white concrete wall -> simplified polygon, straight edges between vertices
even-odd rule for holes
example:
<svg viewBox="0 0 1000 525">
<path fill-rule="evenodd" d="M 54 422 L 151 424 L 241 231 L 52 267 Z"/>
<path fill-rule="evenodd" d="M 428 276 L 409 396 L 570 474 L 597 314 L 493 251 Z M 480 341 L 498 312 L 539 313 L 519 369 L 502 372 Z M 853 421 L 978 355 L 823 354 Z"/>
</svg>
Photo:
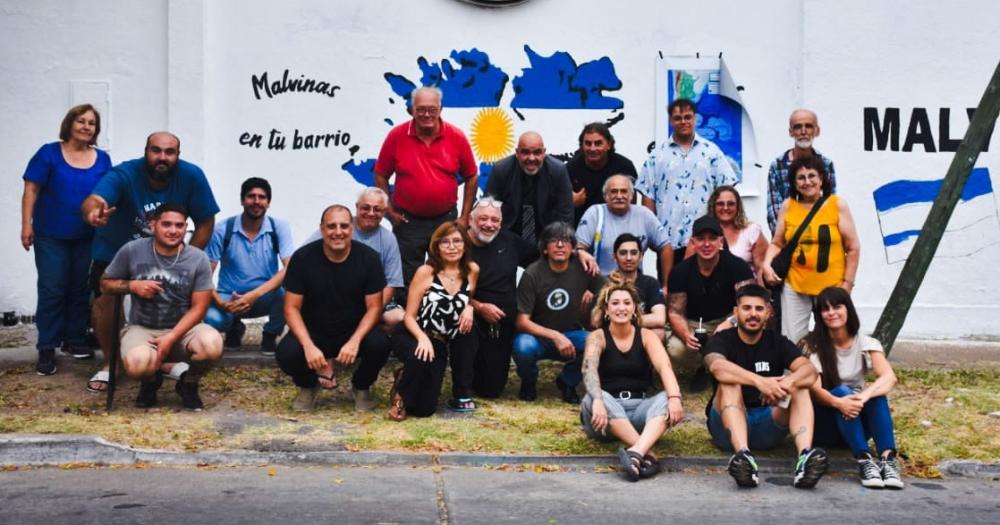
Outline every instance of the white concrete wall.
<svg viewBox="0 0 1000 525">
<path fill-rule="evenodd" d="M 960 137 L 967 124 L 963 108 L 975 106 L 996 63 L 1000 40 L 994 27 L 1000 7 L 988 0 L 958 2 L 947 10 L 930 0 L 888 6 L 855 0 L 837 3 L 787 0 L 758 3 L 706 1 L 695 11 L 689 3 L 637 0 L 619 4 L 590 0 L 533 0 L 512 9 L 481 9 L 453 0 L 365 0 L 264 2 L 257 0 L 67 1 L 8 0 L 0 9 L 0 75 L 6 119 L 0 157 L 8 168 L 9 190 L 2 195 L 10 217 L 0 225 L 0 238 L 8 239 L 7 264 L 0 280 L 0 310 L 32 311 L 34 299 L 34 262 L 18 245 L 20 174 L 38 145 L 56 139 L 59 122 L 70 102 L 70 82 L 81 79 L 111 81 L 111 115 L 103 115 L 115 162 L 140 156 L 145 135 L 166 126 L 182 136 L 182 157 L 204 166 L 225 216 L 238 212 L 238 184 L 248 176 L 266 176 L 274 187 L 273 214 L 289 219 L 299 240 L 314 230 L 320 209 L 332 202 L 351 203 L 361 186 L 340 166 L 351 159 L 374 158 L 389 125 L 405 120 L 405 105 L 382 77 L 388 71 L 419 81 L 418 56 L 438 63 L 454 50 L 479 49 L 509 76 L 499 107 L 512 119 L 514 136 L 531 128 L 543 132 L 550 153 L 571 153 L 582 123 L 625 115 L 613 128 L 620 151 L 640 165 L 654 133 L 656 55 L 723 54 L 736 82 L 742 85 L 761 157 L 767 161 L 790 146 L 786 124 L 789 111 L 804 104 L 819 111 L 823 131 L 816 146 L 836 161 L 841 193 L 850 203 L 861 232 L 863 254 L 856 293 L 867 326 L 872 327 L 902 265 L 886 263 L 871 191 L 884 183 L 901 178 L 932 179 L 942 177 L 952 156 L 947 153 L 864 151 L 862 108 L 901 107 L 904 135 L 912 107 L 928 107 L 936 134 L 938 108 L 952 108 L 952 135 Z M 935 260 L 903 335 L 939 337 L 1000 335 L 994 322 L 997 278 L 989 270 L 1000 253 L 995 245 L 967 258 Z M 604 94 L 624 100 L 623 110 L 520 110 L 522 121 L 511 110 L 512 80 L 529 66 L 524 45 L 543 55 L 567 51 L 579 64 L 609 56 L 623 85 Z M 294 79 L 300 74 L 341 86 L 333 98 L 313 93 L 286 93 L 256 100 L 250 77 L 266 72 L 275 81 L 287 67 Z M 292 151 L 294 129 L 307 133 L 350 133 L 349 145 Z M 479 108 L 445 108 L 444 118 L 467 129 Z M 978 163 L 1000 173 L 997 139 Z M 267 149 L 267 133 L 279 129 L 290 143 L 285 150 Z M 243 132 L 264 134 L 262 149 L 238 144 Z M 753 218 L 763 223 L 763 202 L 749 199 Z M 958 276 L 981 276 L 974 285 Z"/>
</svg>

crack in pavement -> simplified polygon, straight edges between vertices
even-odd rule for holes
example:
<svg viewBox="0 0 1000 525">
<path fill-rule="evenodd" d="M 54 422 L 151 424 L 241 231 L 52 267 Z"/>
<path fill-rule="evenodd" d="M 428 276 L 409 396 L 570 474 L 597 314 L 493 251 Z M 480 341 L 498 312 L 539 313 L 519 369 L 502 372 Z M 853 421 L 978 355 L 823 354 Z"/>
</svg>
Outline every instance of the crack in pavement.
<svg viewBox="0 0 1000 525">
<path fill-rule="evenodd" d="M 438 521 L 439 525 L 447 525 L 450 523 L 449 518 L 449 511 L 446 499 L 444 480 L 441 467 L 438 460 L 438 456 L 435 455 L 433 459 L 434 466 L 432 468 L 436 491 L 436 504 L 438 512 Z"/>
</svg>

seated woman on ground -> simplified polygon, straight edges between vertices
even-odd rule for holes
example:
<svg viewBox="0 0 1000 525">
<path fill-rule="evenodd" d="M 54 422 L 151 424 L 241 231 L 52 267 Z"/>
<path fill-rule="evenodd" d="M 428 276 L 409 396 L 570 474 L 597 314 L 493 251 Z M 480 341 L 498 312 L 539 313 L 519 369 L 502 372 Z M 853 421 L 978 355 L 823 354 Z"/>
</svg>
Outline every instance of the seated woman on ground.
<svg viewBox="0 0 1000 525">
<path fill-rule="evenodd" d="M 832 286 L 820 291 L 813 309 L 815 329 L 802 340 L 804 350 L 821 375 L 810 389 L 815 408 L 815 428 L 814 443 L 830 447 L 849 447 L 858 462 L 861 485 L 871 488 L 904 488 L 897 461 L 892 418 L 886 396 L 896 383 L 896 377 L 878 340 L 859 333 L 859 319 L 849 293 L 841 287 Z M 864 375 L 867 370 L 873 370 L 878 379 L 866 386 Z M 873 438 L 878 452 L 877 459 L 873 457 L 868 445 L 869 438 Z"/>
<path fill-rule="evenodd" d="M 642 328 L 642 315 L 638 310 L 639 296 L 633 285 L 622 280 L 619 274 L 612 274 L 611 281 L 600 292 L 593 313 L 593 326 L 600 327 L 588 336 L 583 361 L 583 379 L 587 392 L 581 404 L 581 421 L 588 436 L 604 441 L 621 440 L 627 447 L 618 449 L 619 459 L 627 477 L 633 481 L 654 476 L 661 469 L 658 460 L 650 451 L 669 426 L 676 424 L 683 418 L 680 389 L 662 342 L 651 330 Z M 666 390 L 650 395 L 654 387 L 652 370 L 657 372 Z"/>
<path fill-rule="evenodd" d="M 457 354 L 474 350 L 474 346 L 459 343 L 458 339 L 468 337 L 473 321 L 473 310 L 469 302 L 478 280 L 479 266 L 471 260 L 470 241 L 466 232 L 455 220 L 441 224 L 432 234 L 428 252 L 428 261 L 419 267 L 409 285 L 407 307 L 403 322 L 405 330 L 397 329 L 392 341 L 393 351 L 405 366 L 396 371 L 390 398 L 389 418 L 399 422 L 409 415 L 426 418 L 435 412 L 450 351 L 453 371 L 453 397 L 448 406 L 458 411 L 470 411 L 476 409 L 471 394 L 473 356 Z"/>
</svg>

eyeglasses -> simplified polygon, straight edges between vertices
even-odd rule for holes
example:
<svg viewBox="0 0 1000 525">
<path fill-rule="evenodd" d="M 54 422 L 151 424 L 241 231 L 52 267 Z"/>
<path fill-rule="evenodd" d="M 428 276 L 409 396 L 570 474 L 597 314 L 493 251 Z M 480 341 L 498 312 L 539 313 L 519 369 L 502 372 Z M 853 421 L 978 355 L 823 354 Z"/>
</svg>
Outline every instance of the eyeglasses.
<svg viewBox="0 0 1000 525">
<path fill-rule="evenodd" d="M 418 115 L 422 115 L 435 116 L 440 112 L 441 108 L 437 107 L 417 107 L 413 109 L 414 113 Z"/>
<path fill-rule="evenodd" d="M 464 245 L 464 240 L 460 239 L 450 239 L 446 238 L 439 241 L 439 246 L 452 247 L 459 247 Z"/>
<path fill-rule="evenodd" d="M 738 204 L 734 201 L 716 201 L 714 205 L 719 208 L 735 208 Z"/>
<path fill-rule="evenodd" d="M 569 244 L 573 242 L 573 238 L 559 237 L 555 237 L 547 240 L 545 244 Z"/>
<path fill-rule="evenodd" d="M 498 201 L 494 199 L 482 199 L 474 203 L 473 209 L 484 207 L 492 207 L 498 209 L 502 209 L 502 202 Z"/>
<path fill-rule="evenodd" d="M 358 205 L 358 210 L 367 213 L 372 212 L 377 213 L 381 213 L 385 212 L 385 208 L 380 206 L 364 205 Z"/>
</svg>

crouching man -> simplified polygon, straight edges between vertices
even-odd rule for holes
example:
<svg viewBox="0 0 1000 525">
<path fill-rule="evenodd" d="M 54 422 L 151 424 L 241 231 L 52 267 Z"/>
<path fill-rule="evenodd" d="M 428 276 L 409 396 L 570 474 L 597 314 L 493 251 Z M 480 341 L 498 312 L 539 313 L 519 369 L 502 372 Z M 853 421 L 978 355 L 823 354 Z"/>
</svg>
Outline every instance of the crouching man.
<svg viewBox="0 0 1000 525">
<path fill-rule="evenodd" d="M 702 349 L 706 366 L 718 385 L 707 409 L 709 431 L 714 445 L 721 449 L 735 452 L 729 462 L 728 471 L 740 487 L 754 487 L 758 486 L 758 467 L 749 449 L 768 449 L 782 444 L 791 427 L 798 456 L 793 483 L 796 488 L 812 488 L 828 469 L 828 455 L 822 448 L 812 448 L 814 414 L 809 389 L 817 377 L 817 371 L 810 362 L 790 340 L 773 331 L 765 329 L 770 313 L 769 291 L 755 284 L 744 286 L 737 291 L 735 313 L 737 329 L 723 331 L 712 337 Z"/>
<path fill-rule="evenodd" d="M 131 295 L 132 303 L 128 325 L 121 335 L 121 354 L 126 374 L 141 381 L 136 407 L 145 408 L 157 405 L 157 393 L 165 373 L 177 379 L 176 390 L 185 409 L 199 411 L 204 407 L 198 392 L 198 381 L 222 353 L 222 338 L 216 330 L 202 322 L 210 302 L 213 288 L 211 267 L 206 254 L 198 248 L 184 244 L 188 216 L 184 207 L 166 202 L 155 210 L 149 222 L 153 237 L 133 240 L 120 249 L 106 269 L 101 281 L 101 291 L 106 294 Z"/>
</svg>

